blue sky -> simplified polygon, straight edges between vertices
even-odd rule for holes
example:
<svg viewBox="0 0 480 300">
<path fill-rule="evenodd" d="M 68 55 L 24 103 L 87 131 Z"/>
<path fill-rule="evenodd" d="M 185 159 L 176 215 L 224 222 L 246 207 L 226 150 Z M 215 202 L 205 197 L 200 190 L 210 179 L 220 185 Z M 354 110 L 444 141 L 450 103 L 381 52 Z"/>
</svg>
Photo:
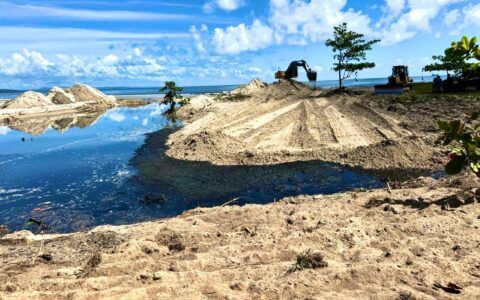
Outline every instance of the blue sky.
<svg viewBox="0 0 480 300">
<path fill-rule="evenodd" d="M 462 34 L 475 35 L 480 32 L 480 3 L 476 0 L 267 0 L 167 0 L 107 1 L 103 0 L 35 1 L 0 1 L 0 88 L 34 88 L 83 82 L 97 86 L 156 86 L 167 80 L 175 80 L 181 85 L 208 85 L 244 83 L 255 77 L 272 82 L 275 70 L 286 68 L 291 60 L 304 59 L 319 72 L 319 80 L 335 79 L 335 74 L 331 71 L 332 53 L 324 45 L 325 39 L 330 36 L 334 25 L 347 21 L 351 29 L 365 34 L 368 39 L 378 38 L 382 40 L 367 57 L 378 66 L 359 74 L 359 78 L 386 77 L 394 64 L 409 64 L 412 75 L 421 75 L 421 68 L 431 61 L 431 55 L 439 54 L 454 40 L 460 39 Z"/>
</svg>

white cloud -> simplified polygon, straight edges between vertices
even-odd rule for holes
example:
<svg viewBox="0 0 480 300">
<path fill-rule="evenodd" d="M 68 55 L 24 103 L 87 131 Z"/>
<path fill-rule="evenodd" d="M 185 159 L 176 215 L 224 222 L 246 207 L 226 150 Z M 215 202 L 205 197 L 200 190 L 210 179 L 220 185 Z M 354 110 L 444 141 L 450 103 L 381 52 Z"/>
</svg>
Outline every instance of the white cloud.
<svg viewBox="0 0 480 300">
<path fill-rule="evenodd" d="M 42 54 L 38 52 L 23 49 L 22 53 L 16 53 L 12 54 L 11 58 L 4 60 L 0 60 L 0 73 L 9 76 L 13 76 L 22 74 L 41 73 L 46 71 L 53 66 L 53 63 L 44 58 Z"/>
<path fill-rule="evenodd" d="M 305 44 L 309 42 L 314 42 L 323 41 L 331 35 L 333 27 L 343 22 L 348 22 L 350 29 L 366 34 L 370 33 L 370 29 L 369 25 L 370 21 L 369 17 L 359 12 L 352 10 L 344 10 L 348 0 L 315 0 L 307 1 L 301 0 L 297 1 L 281 0 L 271 0 L 270 5 L 270 23 L 275 32 L 277 42 L 285 41 L 292 44 Z"/>
<path fill-rule="evenodd" d="M 404 9 L 406 4 L 406 0 L 386 0 L 386 3 L 389 10 L 392 14 L 396 16 L 400 13 L 401 13 L 403 9 Z"/>
<path fill-rule="evenodd" d="M 236 10 L 242 6 L 243 4 L 244 6 L 244 1 L 242 0 L 211 0 L 206 2 L 203 6 L 203 11 L 207 13 L 211 13 L 212 12 L 217 8 L 218 8 L 225 11 L 232 11 Z"/>
<path fill-rule="evenodd" d="M 471 5 L 463 9 L 463 12 L 465 20 L 465 24 L 467 25 L 480 26 L 480 3 L 475 5 Z"/>
<path fill-rule="evenodd" d="M 461 15 L 460 10 L 456 9 L 454 9 L 449 11 L 444 15 L 443 22 L 445 25 L 450 26 L 458 21 Z"/>
<path fill-rule="evenodd" d="M 202 24 L 199 30 L 198 28 L 197 30 L 196 26 L 192 25 L 189 30 L 191 34 L 194 41 L 195 47 L 200 53 L 205 53 L 207 52 L 206 48 L 204 44 L 205 36 L 201 36 L 208 31 L 208 27 L 206 25 Z"/>
<path fill-rule="evenodd" d="M 164 14 L 145 12 L 126 11 L 118 10 L 97 10 L 75 9 L 62 8 L 46 6 L 25 5 L 21 5 L 5 2 L 0 2 L 0 16 L 3 18 L 26 18 L 30 17 L 39 18 L 53 18 L 87 20 L 115 21 L 148 20 L 164 21 L 179 20 L 188 20 L 193 16 L 178 14 Z"/>
<path fill-rule="evenodd" d="M 222 10 L 230 11 L 238 9 L 243 3 L 243 1 L 241 0 L 217 0 L 216 2 L 219 8 L 224 9 Z"/>
<path fill-rule="evenodd" d="M 23 43 L 30 42 L 52 42 L 65 40 L 79 42 L 77 41 L 94 40 L 125 40 L 129 39 L 148 40 L 154 40 L 168 38 L 189 38 L 189 33 L 142 33 L 118 32 L 95 30 L 72 28 L 50 28 L 30 27 L 0 26 L 0 43 L 4 43 L 19 42 Z"/>
<path fill-rule="evenodd" d="M 144 126 L 147 126 L 149 122 L 147 118 L 144 118 L 142 122 L 143 127 Z"/>
<path fill-rule="evenodd" d="M 431 32 L 431 22 L 439 15 L 442 10 L 450 5 L 464 1 L 462 0 L 437 0 L 433 1 L 429 0 L 407 0 L 403 13 L 393 20 L 389 20 L 388 24 L 384 24 L 382 31 L 382 43 L 388 45 L 398 43 L 414 37 L 418 34 Z"/>
<path fill-rule="evenodd" d="M 42 54 L 38 52 L 25 49 L 21 52 L 12 54 L 10 58 L 4 60 L 0 59 L 0 74 L 13 77 L 21 77 L 43 75 L 53 77 L 90 78 L 99 78 L 106 77 L 110 78 L 155 79 L 163 79 L 167 69 L 165 65 L 166 57 L 162 56 L 143 55 L 139 48 L 133 49 L 134 55 L 128 55 L 121 58 L 114 54 L 110 54 L 100 58 L 94 59 L 78 58 L 80 57 L 61 54 L 57 55 L 55 61 L 48 61 Z M 174 66 L 168 71 L 173 74 L 184 73 L 187 69 Z"/>
<path fill-rule="evenodd" d="M 213 41 L 215 48 L 218 53 L 229 54 L 237 54 L 241 52 L 259 50 L 268 47 L 273 44 L 273 30 L 268 26 L 264 24 L 259 20 L 255 20 L 251 26 L 247 26 L 243 23 L 237 26 L 231 26 L 224 29 L 216 28 L 214 32 Z"/>
<path fill-rule="evenodd" d="M 385 0 L 382 10 L 383 14 L 376 23 L 372 24 L 371 18 L 363 12 L 347 8 L 347 0 L 270 0 L 269 17 L 265 24 L 257 20 L 250 26 L 243 23 L 237 26 L 231 26 L 224 29 L 216 27 L 213 37 L 216 53 L 236 54 L 241 52 L 262 49 L 275 44 L 284 44 L 305 45 L 324 41 L 331 36 L 334 26 L 346 21 L 350 30 L 365 34 L 367 38 L 380 38 L 383 45 L 395 44 L 414 37 L 421 33 L 428 33 L 432 31 L 432 23 L 449 6 L 466 0 Z M 471 24 L 480 24 L 480 3 L 475 6 L 470 6 L 468 12 L 464 11 L 465 18 Z M 446 15 L 446 21 L 452 21 L 458 19 L 458 11 L 454 10 Z M 256 30 L 260 29 L 265 34 L 258 37 Z"/>
</svg>

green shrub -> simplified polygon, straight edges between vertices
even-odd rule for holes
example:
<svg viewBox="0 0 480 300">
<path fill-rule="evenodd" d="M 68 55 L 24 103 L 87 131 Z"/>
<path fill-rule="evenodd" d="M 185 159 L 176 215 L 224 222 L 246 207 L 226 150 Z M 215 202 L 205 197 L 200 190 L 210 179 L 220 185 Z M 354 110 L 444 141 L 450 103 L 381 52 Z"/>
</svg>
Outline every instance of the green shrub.
<svg viewBox="0 0 480 300">
<path fill-rule="evenodd" d="M 480 178 L 480 123 L 478 120 L 480 113 L 475 111 L 466 122 L 456 120 L 448 122 L 446 121 L 438 121 L 437 125 L 443 133 L 439 140 L 445 145 L 449 145 L 453 143 L 456 145 L 451 150 L 449 154 L 450 160 L 445 167 L 446 173 L 450 175 L 458 174 L 459 173 L 466 168 L 469 168 Z"/>
</svg>

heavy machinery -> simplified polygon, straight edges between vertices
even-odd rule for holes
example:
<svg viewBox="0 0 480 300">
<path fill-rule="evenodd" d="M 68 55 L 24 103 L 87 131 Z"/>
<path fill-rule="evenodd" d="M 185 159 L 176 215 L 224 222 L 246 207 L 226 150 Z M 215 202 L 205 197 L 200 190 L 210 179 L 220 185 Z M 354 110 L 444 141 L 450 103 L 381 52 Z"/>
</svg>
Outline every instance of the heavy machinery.
<svg viewBox="0 0 480 300">
<path fill-rule="evenodd" d="M 465 71 L 459 76 L 448 76 L 443 82 L 443 92 L 452 92 L 465 91 L 471 89 L 475 89 L 480 92 L 480 69 L 476 69 L 474 70 Z"/>
<path fill-rule="evenodd" d="M 292 61 L 286 71 L 279 71 L 275 73 L 275 78 L 278 79 L 288 79 L 297 78 L 298 76 L 298 67 L 303 67 L 305 70 L 309 81 L 316 81 L 317 79 L 317 72 L 311 69 L 308 65 L 305 60 L 301 60 L 297 61 Z"/>
<path fill-rule="evenodd" d="M 375 85 L 375 93 L 402 93 L 405 88 L 413 89 L 413 80 L 409 77 L 408 66 L 402 65 L 400 66 L 393 66 L 392 71 L 392 75 L 388 79 L 388 83 L 384 85 Z"/>
</svg>

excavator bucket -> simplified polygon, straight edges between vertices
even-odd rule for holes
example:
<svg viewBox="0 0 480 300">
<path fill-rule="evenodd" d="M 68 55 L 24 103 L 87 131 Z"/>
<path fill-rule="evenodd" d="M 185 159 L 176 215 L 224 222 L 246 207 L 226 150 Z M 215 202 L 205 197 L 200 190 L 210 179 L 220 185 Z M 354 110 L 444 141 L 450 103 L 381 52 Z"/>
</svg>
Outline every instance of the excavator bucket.
<svg viewBox="0 0 480 300">
<path fill-rule="evenodd" d="M 316 81 L 317 79 L 317 72 L 315 71 L 311 71 L 307 72 L 307 77 L 309 81 Z"/>
</svg>

